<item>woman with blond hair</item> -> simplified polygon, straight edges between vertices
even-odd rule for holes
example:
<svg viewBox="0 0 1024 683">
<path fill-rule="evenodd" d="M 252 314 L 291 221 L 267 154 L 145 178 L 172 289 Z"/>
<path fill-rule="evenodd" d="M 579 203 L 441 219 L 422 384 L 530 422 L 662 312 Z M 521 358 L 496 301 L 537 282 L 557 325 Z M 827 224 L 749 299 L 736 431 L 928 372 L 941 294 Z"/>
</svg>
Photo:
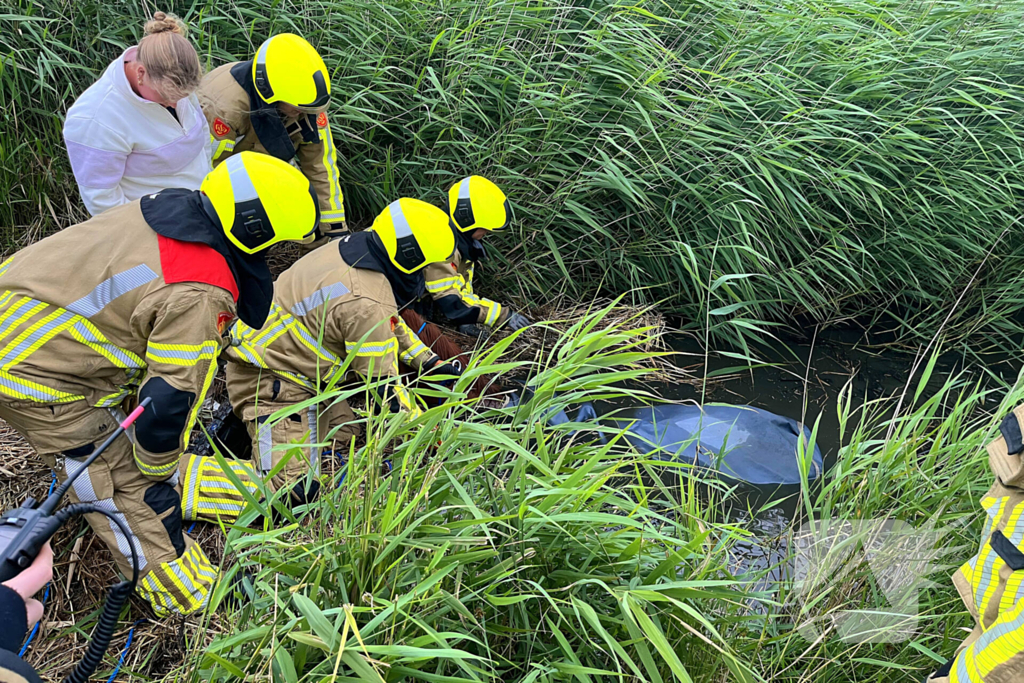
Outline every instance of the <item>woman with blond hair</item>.
<svg viewBox="0 0 1024 683">
<path fill-rule="evenodd" d="M 145 35 L 137 46 L 130 47 L 108 67 L 98 81 L 88 88 L 69 109 L 64 128 L 64 136 L 73 171 L 84 203 L 92 215 L 166 188 L 197 189 L 211 168 L 208 146 L 209 129 L 195 94 L 203 74 L 196 50 L 187 38 L 185 25 L 173 15 L 157 11 L 144 28 Z"/>
</svg>

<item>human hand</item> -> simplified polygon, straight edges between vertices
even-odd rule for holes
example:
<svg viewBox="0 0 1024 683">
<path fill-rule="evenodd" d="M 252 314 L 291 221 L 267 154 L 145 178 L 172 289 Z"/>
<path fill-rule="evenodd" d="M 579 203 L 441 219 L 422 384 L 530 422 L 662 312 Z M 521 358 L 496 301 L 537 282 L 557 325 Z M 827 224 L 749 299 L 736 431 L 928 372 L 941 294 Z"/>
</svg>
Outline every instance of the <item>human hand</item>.
<svg viewBox="0 0 1024 683">
<path fill-rule="evenodd" d="M 23 570 L 16 576 L 2 584 L 18 593 L 25 602 L 29 628 L 35 625 L 41 618 L 43 614 L 43 604 L 32 597 L 37 593 L 48 583 L 52 580 L 53 570 L 53 552 L 48 541 L 41 549 L 39 553 L 31 565 Z"/>
</svg>

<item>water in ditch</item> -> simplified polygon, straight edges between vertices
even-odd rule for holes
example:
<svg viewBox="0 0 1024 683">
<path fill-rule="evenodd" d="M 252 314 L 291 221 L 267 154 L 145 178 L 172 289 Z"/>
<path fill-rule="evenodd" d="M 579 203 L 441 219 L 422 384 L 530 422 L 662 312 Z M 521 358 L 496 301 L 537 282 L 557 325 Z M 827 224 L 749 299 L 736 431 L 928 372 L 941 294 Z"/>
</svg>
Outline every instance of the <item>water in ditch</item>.
<svg viewBox="0 0 1024 683">
<path fill-rule="evenodd" d="M 674 362 L 689 372 L 690 382 L 650 382 L 641 387 L 671 402 L 748 404 L 817 427 L 816 444 L 821 448 L 827 471 L 842 447 L 838 399 L 842 390 L 850 393 L 856 406 L 867 400 L 894 398 L 908 390 L 912 396 L 928 358 L 890 345 L 874 347 L 862 332 L 837 330 L 817 335 L 813 340 L 786 340 L 760 352 L 758 361 L 740 370 L 736 358 L 706 352 L 693 339 L 681 335 L 669 338 L 670 347 L 678 353 Z M 789 533 L 801 522 L 800 486 L 779 487 L 738 485 L 721 504 L 724 519 L 740 524 L 751 533 L 751 541 L 738 543 L 732 552 L 735 574 L 757 576 L 758 587 L 769 588 L 786 569 Z M 946 353 L 940 356 L 926 386 L 925 396 L 937 391 L 951 377 L 965 373 L 988 387 L 1013 384 L 1022 363 L 1003 354 Z M 623 405 L 599 405 L 599 412 L 607 414 Z M 845 434 L 851 434 L 855 425 L 847 423 Z"/>
</svg>

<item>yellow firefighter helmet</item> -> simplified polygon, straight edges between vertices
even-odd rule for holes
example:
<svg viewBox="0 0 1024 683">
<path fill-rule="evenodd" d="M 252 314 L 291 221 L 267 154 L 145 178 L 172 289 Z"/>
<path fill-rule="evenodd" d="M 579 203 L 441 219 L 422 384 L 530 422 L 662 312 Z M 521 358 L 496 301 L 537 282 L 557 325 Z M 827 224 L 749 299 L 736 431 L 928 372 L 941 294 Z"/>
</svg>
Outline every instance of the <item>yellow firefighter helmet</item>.
<svg viewBox="0 0 1024 683">
<path fill-rule="evenodd" d="M 378 234 L 392 263 L 403 272 L 411 274 L 431 263 L 449 260 L 455 249 L 454 236 L 448 224 L 448 218 L 441 209 L 422 201 L 409 198 L 402 198 L 393 202 L 378 215 L 370 229 Z"/>
<path fill-rule="evenodd" d="M 288 163 L 268 155 L 247 151 L 229 157 L 206 176 L 200 188 L 212 205 L 228 239 L 245 253 L 253 254 L 281 241 L 312 241 L 320 216 L 317 198 L 309 180 L 297 169 Z"/>
<path fill-rule="evenodd" d="M 312 45 L 301 37 L 294 34 L 285 33 L 272 36 L 261 45 L 253 62 L 253 81 L 260 98 L 271 104 L 281 102 L 312 112 L 322 111 L 327 107 L 330 97 L 330 85 L 329 74 L 323 60 Z"/>
<path fill-rule="evenodd" d="M 449 210 L 452 226 L 462 232 L 468 232 L 481 228 L 490 231 L 500 230 L 508 226 L 511 218 L 511 209 L 506 195 L 491 181 L 481 176 L 474 175 L 464 178 L 449 189 Z"/>
</svg>

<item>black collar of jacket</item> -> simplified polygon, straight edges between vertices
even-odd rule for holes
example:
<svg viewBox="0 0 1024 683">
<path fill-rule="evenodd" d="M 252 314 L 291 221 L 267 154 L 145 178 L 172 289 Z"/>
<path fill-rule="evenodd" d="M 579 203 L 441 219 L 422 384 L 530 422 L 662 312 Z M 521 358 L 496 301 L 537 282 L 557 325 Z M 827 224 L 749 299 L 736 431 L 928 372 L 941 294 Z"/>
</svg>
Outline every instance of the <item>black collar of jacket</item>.
<svg viewBox="0 0 1024 683">
<path fill-rule="evenodd" d="M 244 62 L 240 62 L 231 67 L 230 72 L 235 81 L 246 91 L 250 102 L 250 123 L 253 131 L 261 144 L 270 155 L 288 162 L 296 155 L 297 151 L 291 139 L 289 130 L 276 104 L 269 104 L 263 101 L 258 94 L 252 79 L 252 60 Z M 319 139 L 316 116 L 311 115 L 300 116 L 294 126 L 298 126 L 302 133 L 303 140 L 307 142 L 315 142 Z"/>
<path fill-rule="evenodd" d="M 342 259 L 351 267 L 375 271 L 384 274 L 391 285 L 398 307 L 403 308 L 415 302 L 426 294 L 424 275 L 422 269 L 410 275 L 401 271 L 391 262 L 378 235 L 371 231 L 362 231 L 345 237 L 339 241 L 339 249 Z"/>
<path fill-rule="evenodd" d="M 139 204 L 146 223 L 158 234 L 179 241 L 207 244 L 224 257 L 234 277 L 239 290 L 237 309 L 238 317 L 248 326 L 259 330 L 265 322 L 273 299 L 273 280 L 263 252 L 252 255 L 243 252 L 230 243 L 221 228 L 211 205 L 208 211 L 205 203 L 210 202 L 199 191 L 182 189 L 167 189 L 156 194 L 144 196 Z"/>
<path fill-rule="evenodd" d="M 467 234 L 457 229 L 453 229 L 457 249 L 464 260 L 473 263 L 479 263 L 485 260 L 487 256 L 485 248 L 480 240 L 471 239 Z"/>
<path fill-rule="evenodd" d="M 456 247 L 463 260 L 473 263 L 479 263 L 483 261 L 487 258 L 486 249 L 481 241 L 473 239 L 466 233 L 458 229 L 453 222 L 449 208 L 449 202 L 446 195 L 441 202 L 444 210 L 449 216 L 449 224 L 455 237 Z"/>
</svg>

